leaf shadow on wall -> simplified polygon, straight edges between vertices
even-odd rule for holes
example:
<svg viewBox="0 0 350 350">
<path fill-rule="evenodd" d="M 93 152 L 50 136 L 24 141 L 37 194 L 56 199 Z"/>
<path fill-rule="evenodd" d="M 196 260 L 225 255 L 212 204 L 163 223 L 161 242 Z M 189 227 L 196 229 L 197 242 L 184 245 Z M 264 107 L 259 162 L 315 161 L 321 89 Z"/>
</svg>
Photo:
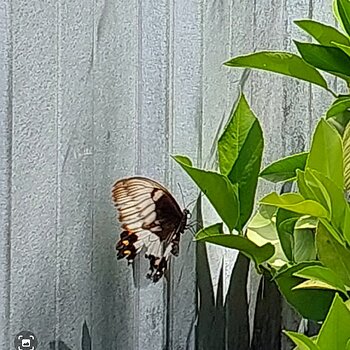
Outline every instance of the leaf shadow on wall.
<svg viewBox="0 0 350 350">
<path fill-rule="evenodd" d="M 91 339 L 88 327 L 86 322 L 85 320 L 82 327 L 81 340 L 81 350 L 91 350 Z M 50 350 L 73 350 L 64 343 L 64 342 L 60 340 L 58 341 L 54 341 L 50 342 Z"/>
</svg>

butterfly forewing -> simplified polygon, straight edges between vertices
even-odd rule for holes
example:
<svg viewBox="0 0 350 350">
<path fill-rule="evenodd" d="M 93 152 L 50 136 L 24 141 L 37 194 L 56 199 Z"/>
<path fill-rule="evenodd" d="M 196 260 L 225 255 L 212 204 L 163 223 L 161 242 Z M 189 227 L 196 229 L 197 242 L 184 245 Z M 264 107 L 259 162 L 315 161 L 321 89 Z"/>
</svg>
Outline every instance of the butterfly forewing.
<svg viewBox="0 0 350 350">
<path fill-rule="evenodd" d="M 116 248 L 118 252 L 118 259 L 125 258 L 131 263 L 144 246 L 147 254 L 146 255 L 150 262 L 150 273 L 147 275 L 156 283 L 163 275 L 167 267 L 167 261 L 171 253 L 174 255 L 178 255 L 180 235 L 185 229 L 187 218 L 187 210 L 182 211 L 173 196 L 160 184 L 150 179 L 141 177 L 134 177 L 120 180 L 115 183 L 112 190 L 112 197 L 118 211 L 118 218 L 121 224 L 123 231 L 117 244 Z"/>
</svg>

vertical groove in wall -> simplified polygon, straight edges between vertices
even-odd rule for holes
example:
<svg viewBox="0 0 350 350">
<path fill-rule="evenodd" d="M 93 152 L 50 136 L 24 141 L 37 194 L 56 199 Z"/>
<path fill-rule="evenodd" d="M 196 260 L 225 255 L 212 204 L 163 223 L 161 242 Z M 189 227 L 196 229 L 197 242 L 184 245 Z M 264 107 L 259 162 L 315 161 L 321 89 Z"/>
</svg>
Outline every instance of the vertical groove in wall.
<svg viewBox="0 0 350 350">
<path fill-rule="evenodd" d="M 96 4 L 95 0 L 91 0 L 92 12 L 92 38 L 91 36 L 92 44 L 91 71 L 90 70 L 91 80 L 91 88 L 92 94 L 91 111 L 92 109 L 91 117 L 92 139 L 92 151 L 93 157 L 92 166 L 93 166 L 91 183 L 92 182 L 91 194 L 92 198 L 91 203 L 91 245 L 90 266 L 91 278 L 94 278 L 94 264 L 93 266 L 94 258 L 94 238 L 95 198 L 96 185 L 95 180 L 96 164 L 95 141 L 95 96 L 95 64 L 94 66 L 95 61 L 97 46 L 97 31 L 98 29 L 95 23 L 96 13 Z M 93 288 L 91 288 L 90 295 L 90 310 L 89 314 L 90 318 L 90 335 L 96 334 L 94 333 L 93 314 L 93 299 L 94 293 Z M 94 339 L 91 339 L 91 345 L 93 349 Z"/>
<path fill-rule="evenodd" d="M 313 87 L 311 83 L 309 83 L 309 90 L 308 88 L 309 96 L 309 100 L 308 107 L 309 111 L 308 115 L 309 119 L 308 128 L 308 135 L 312 136 L 312 122 L 313 118 L 312 113 L 313 93 Z M 308 18 L 312 19 L 313 17 L 313 0 L 309 0 L 309 9 Z M 304 145 L 304 151 L 306 146 L 307 148 L 307 145 Z M 310 42 L 312 41 L 310 36 Z M 306 142 L 308 142 L 307 139 Z"/>
<path fill-rule="evenodd" d="M 56 255 L 55 259 L 56 267 L 56 279 L 54 296 L 56 324 L 55 325 L 53 339 L 56 345 L 57 340 L 57 336 L 59 332 L 60 322 L 59 302 L 57 297 L 60 286 L 60 252 L 61 248 L 59 240 L 59 233 L 61 226 L 60 210 L 61 208 L 61 187 L 62 183 L 61 178 L 61 170 L 59 167 L 59 162 L 61 138 L 60 131 L 60 108 L 61 102 L 60 98 L 61 74 L 61 60 L 60 51 L 61 33 L 60 29 L 61 23 L 61 1 L 59 0 L 56 4 L 56 44 L 56 58 L 57 62 L 56 77 L 56 190 L 56 224 L 55 233 Z"/>
<path fill-rule="evenodd" d="M 141 159 L 141 129 L 142 107 L 142 36 L 143 31 L 142 24 L 142 0 L 137 0 L 137 11 L 138 15 L 137 20 L 137 31 L 138 35 L 137 40 L 137 50 L 136 75 L 135 94 L 136 128 L 135 137 L 136 135 L 135 143 L 136 155 L 134 172 L 140 175 L 142 166 Z M 139 315 L 140 291 L 140 259 L 135 259 L 133 266 L 135 286 L 134 291 L 134 312 L 133 319 L 134 325 L 133 342 L 134 350 L 140 350 L 139 337 L 139 324 L 137 315 Z"/>
<path fill-rule="evenodd" d="M 283 133 L 288 122 L 287 117 L 288 119 L 287 106 L 287 102 L 286 89 L 285 80 L 283 80 L 282 83 L 283 92 L 282 109 L 282 122 L 281 129 L 282 133 Z M 286 1 L 288 0 L 283 0 L 282 10 L 282 12 L 283 10 L 282 17 L 284 21 L 284 27 L 281 29 L 284 31 L 283 38 L 283 49 L 286 50 L 287 46 L 287 36 L 288 22 L 286 18 L 286 5 L 287 7 Z M 285 137 L 282 137 L 282 156 L 286 155 L 287 147 Z"/>
<path fill-rule="evenodd" d="M 203 102 L 204 94 L 203 78 L 204 74 L 204 32 L 205 28 L 204 19 L 204 10 L 206 7 L 208 1 L 204 0 L 202 1 L 200 10 L 201 16 L 200 20 L 201 24 L 200 50 L 201 53 L 200 58 L 201 76 L 200 95 L 201 95 L 199 99 L 200 103 L 198 107 L 198 141 L 197 164 L 198 167 L 203 167 L 203 149 L 202 151 L 203 143 L 203 110 L 204 100 Z"/>
<path fill-rule="evenodd" d="M 11 273 L 11 210 L 12 206 L 11 199 L 12 175 L 12 147 L 13 115 L 12 111 L 13 91 L 13 83 L 12 79 L 13 61 L 12 28 L 12 13 L 11 0 L 3 2 L 0 6 L 0 34 L 2 39 L 0 43 L 0 59 L 3 63 L 0 68 L 0 75 L 2 82 L 0 94 L 0 215 L 0 238 L 3 242 L 0 242 L 0 347 L 8 348 L 12 345 L 11 341 L 10 327 Z"/>
<path fill-rule="evenodd" d="M 165 118 L 167 119 L 167 146 L 166 153 L 167 161 L 166 163 L 168 168 L 165 174 L 166 177 L 165 182 L 170 188 L 174 190 L 175 186 L 173 174 L 173 167 L 171 162 L 170 164 L 170 156 L 173 152 L 174 136 L 174 63 L 174 35 L 175 25 L 174 0 L 168 0 L 167 4 L 168 8 L 167 29 L 167 49 L 168 61 L 167 65 L 166 100 L 166 114 Z M 172 349 L 172 336 L 173 324 L 172 320 L 173 300 L 172 296 L 174 292 L 173 288 L 172 269 L 172 259 L 169 259 L 168 275 L 168 279 L 165 283 L 165 306 L 164 310 L 165 314 L 164 316 L 165 320 L 165 332 L 164 336 L 165 342 L 165 349 Z"/>
</svg>

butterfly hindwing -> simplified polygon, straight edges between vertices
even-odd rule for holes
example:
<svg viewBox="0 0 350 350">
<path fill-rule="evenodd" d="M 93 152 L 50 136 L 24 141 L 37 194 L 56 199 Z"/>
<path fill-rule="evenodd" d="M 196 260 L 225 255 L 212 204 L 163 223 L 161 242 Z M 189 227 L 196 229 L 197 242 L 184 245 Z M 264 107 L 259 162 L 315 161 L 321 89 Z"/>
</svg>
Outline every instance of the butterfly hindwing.
<svg viewBox="0 0 350 350">
<path fill-rule="evenodd" d="M 181 211 L 180 207 L 172 196 L 163 186 L 156 182 L 147 178 L 137 177 L 123 179 L 116 182 L 112 190 L 112 197 L 119 214 L 118 218 L 121 224 L 123 230 L 117 243 L 118 259 L 125 258 L 131 263 L 144 246 L 146 250 L 146 257 L 150 262 L 150 272 L 148 276 L 156 283 L 162 276 L 167 268 L 167 264 L 170 254 L 177 256 L 179 251 L 179 245 L 180 235 L 184 232 L 187 220 L 187 210 Z"/>
</svg>

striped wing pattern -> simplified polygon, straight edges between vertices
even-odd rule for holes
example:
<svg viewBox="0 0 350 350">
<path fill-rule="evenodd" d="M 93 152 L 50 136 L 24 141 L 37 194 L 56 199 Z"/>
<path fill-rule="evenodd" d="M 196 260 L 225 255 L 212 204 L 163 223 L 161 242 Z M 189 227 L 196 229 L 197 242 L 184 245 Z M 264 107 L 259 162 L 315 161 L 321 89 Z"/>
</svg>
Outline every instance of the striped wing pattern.
<svg viewBox="0 0 350 350">
<path fill-rule="evenodd" d="M 116 246 L 118 259 L 125 258 L 131 263 L 139 252 L 144 248 L 150 263 L 150 272 L 146 276 L 156 283 L 163 275 L 167 268 L 167 262 L 171 254 L 178 255 L 179 247 L 180 234 L 184 232 L 187 220 L 187 210 L 182 211 L 177 203 L 170 193 L 160 184 L 150 179 L 141 177 L 133 177 L 119 180 L 115 183 L 112 190 L 112 199 L 118 211 L 118 218 L 121 224 L 122 232 Z"/>
</svg>

